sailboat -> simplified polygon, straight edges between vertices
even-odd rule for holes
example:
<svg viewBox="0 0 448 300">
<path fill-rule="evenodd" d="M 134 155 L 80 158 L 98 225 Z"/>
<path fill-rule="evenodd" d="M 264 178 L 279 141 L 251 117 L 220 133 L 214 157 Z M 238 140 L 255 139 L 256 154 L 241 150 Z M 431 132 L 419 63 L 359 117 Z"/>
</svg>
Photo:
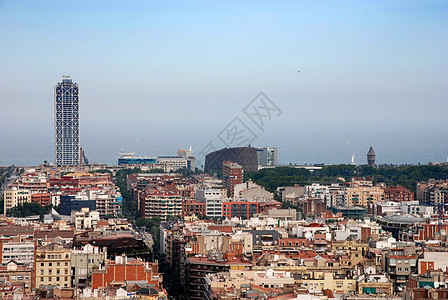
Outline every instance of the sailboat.
<svg viewBox="0 0 448 300">
<path fill-rule="evenodd" d="M 355 160 L 355 156 L 354 152 L 353 152 L 350 164 L 348 165 L 356 165 Z"/>
</svg>

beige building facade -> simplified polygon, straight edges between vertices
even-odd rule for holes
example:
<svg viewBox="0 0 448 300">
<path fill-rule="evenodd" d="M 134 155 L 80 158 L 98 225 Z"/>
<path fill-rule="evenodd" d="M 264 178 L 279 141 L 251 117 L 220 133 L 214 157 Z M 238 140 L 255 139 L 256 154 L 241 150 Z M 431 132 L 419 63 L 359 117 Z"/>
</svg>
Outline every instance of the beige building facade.
<svg viewBox="0 0 448 300">
<path fill-rule="evenodd" d="M 42 285 L 58 285 L 62 288 L 71 288 L 71 248 L 67 245 L 63 243 L 61 238 L 57 237 L 49 244 L 45 246 L 38 246 L 36 250 L 35 267 L 35 287 L 38 288 Z"/>
<path fill-rule="evenodd" d="M 350 187 L 346 189 L 346 203 L 348 207 L 355 206 L 359 206 L 366 207 L 370 204 L 375 204 L 380 201 L 384 201 L 384 191 L 381 187 L 369 186 L 356 186 L 354 187 Z"/>
<path fill-rule="evenodd" d="M 5 190 L 4 193 L 4 209 L 5 215 L 7 210 L 24 203 L 31 202 L 31 194 L 30 190 L 24 189 L 19 189 L 15 187 L 13 187 L 13 188 Z"/>
</svg>

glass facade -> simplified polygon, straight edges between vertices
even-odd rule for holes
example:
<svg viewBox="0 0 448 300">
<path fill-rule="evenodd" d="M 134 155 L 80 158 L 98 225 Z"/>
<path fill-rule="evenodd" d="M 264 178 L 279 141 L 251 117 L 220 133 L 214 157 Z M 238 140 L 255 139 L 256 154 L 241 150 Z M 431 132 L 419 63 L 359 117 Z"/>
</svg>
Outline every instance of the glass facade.
<svg viewBox="0 0 448 300">
<path fill-rule="evenodd" d="M 156 162 L 156 158 L 140 158 L 136 157 L 124 158 L 119 157 L 118 160 L 118 165 L 133 164 L 155 164 Z"/>
<path fill-rule="evenodd" d="M 71 77 L 64 76 L 61 83 L 58 83 L 55 87 L 55 162 L 57 166 L 70 165 L 77 165 L 81 163 L 80 158 L 80 146 L 79 123 L 79 101 L 78 84 L 72 82 Z"/>
</svg>

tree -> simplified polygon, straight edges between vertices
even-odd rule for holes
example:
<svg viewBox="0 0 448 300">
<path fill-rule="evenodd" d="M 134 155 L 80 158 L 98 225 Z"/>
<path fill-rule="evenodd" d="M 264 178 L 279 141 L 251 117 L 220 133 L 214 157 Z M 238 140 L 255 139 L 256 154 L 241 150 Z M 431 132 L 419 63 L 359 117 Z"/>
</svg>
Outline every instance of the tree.
<svg viewBox="0 0 448 300">
<path fill-rule="evenodd" d="M 431 178 L 436 179 L 448 179 L 448 166 L 444 165 L 431 166 L 427 165 L 421 166 L 410 165 L 394 166 L 388 165 L 380 166 L 376 168 L 364 165 L 358 167 L 347 165 L 335 165 L 331 166 L 324 166 L 319 170 L 315 170 L 313 173 L 306 169 L 287 167 L 279 167 L 271 169 L 262 169 L 256 172 L 244 172 L 244 180 L 250 179 L 256 183 L 261 185 L 271 192 L 275 192 L 276 188 L 282 186 L 291 186 L 295 184 L 304 185 L 315 183 L 328 184 L 338 182 L 338 178 L 343 178 L 349 181 L 353 176 L 368 177 L 372 177 L 374 182 L 385 182 L 388 186 L 393 185 L 403 185 L 415 193 L 416 187 L 416 183 L 420 181 L 426 181 Z"/>
<path fill-rule="evenodd" d="M 49 212 L 53 206 L 52 205 L 48 205 L 44 207 L 39 204 L 40 203 L 35 202 L 31 202 L 29 203 L 24 203 L 7 210 L 6 215 L 12 217 L 26 217 L 35 215 L 39 215 L 41 219 L 42 221 L 43 219 L 43 215 L 49 213 Z"/>
</svg>

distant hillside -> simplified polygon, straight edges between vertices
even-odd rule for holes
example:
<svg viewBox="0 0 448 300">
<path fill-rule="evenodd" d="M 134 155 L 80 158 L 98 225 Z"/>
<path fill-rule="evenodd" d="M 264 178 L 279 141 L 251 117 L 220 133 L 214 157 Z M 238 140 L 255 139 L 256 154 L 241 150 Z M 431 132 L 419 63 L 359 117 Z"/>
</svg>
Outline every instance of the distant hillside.
<svg viewBox="0 0 448 300">
<path fill-rule="evenodd" d="M 290 186 L 295 184 L 304 185 L 314 183 L 329 184 L 338 182 L 338 178 L 343 178 L 348 181 L 353 177 L 372 177 L 374 182 L 385 182 L 388 186 L 393 185 L 401 185 L 406 187 L 415 193 L 416 187 L 416 183 L 420 181 L 426 181 L 429 179 L 448 179 L 448 165 L 434 165 L 436 166 L 422 165 L 382 166 L 375 168 L 365 165 L 361 166 L 341 165 L 334 165 L 330 166 L 323 166 L 322 170 L 317 170 L 313 172 L 305 169 L 286 167 L 280 167 L 269 169 L 263 169 L 256 172 L 244 172 L 245 180 L 250 179 L 273 193 L 278 186 Z"/>
</svg>

